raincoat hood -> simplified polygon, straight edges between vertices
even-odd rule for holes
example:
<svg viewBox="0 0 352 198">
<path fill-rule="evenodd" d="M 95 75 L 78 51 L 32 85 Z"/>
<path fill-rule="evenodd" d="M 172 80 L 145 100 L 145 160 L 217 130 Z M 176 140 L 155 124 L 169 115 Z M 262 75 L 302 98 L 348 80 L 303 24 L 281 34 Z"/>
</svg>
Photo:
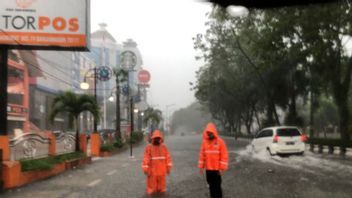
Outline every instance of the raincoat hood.
<svg viewBox="0 0 352 198">
<path fill-rule="evenodd" d="M 163 143 L 164 139 L 163 141 L 163 137 L 160 131 L 159 130 L 155 130 L 152 135 L 151 139 L 153 140 L 155 138 L 161 138 L 161 143 Z"/>
<path fill-rule="evenodd" d="M 213 133 L 213 134 L 215 137 L 216 140 L 218 137 L 218 132 L 214 123 L 210 122 L 210 124 L 209 122 L 203 132 L 203 141 L 209 140 L 208 139 L 207 132 L 209 132 Z"/>
</svg>

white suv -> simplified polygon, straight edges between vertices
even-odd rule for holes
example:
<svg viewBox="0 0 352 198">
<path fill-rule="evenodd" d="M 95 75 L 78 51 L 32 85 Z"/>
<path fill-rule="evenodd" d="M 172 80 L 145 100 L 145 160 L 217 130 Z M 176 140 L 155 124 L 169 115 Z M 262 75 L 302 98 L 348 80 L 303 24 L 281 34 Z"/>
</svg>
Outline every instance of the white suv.
<svg viewBox="0 0 352 198">
<path fill-rule="evenodd" d="M 308 138 L 303 134 L 300 131 L 297 127 L 279 126 L 281 127 L 273 127 L 265 128 L 258 132 L 252 142 L 252 147 L 254 151 L 267 150 L 271 155 L 280 154 L 303 154 L 305 150 L 305 142 Z"/>
</svg>

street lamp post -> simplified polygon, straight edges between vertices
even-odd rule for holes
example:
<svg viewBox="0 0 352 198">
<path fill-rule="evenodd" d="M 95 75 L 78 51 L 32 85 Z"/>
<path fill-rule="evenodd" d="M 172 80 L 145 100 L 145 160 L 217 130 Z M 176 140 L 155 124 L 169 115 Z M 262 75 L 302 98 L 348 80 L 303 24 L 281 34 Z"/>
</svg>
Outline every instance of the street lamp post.
<svg viewBox="0 0 352 198">
<path fill-rule="evenodd" d="M 88 84 L 86 79 L 89 72 L 93 71 L 93 76 L 94 82 L 93 80 L 94 88 L 94 96 L 96 103 L 98 103 L 97 98 L 96 90 L 97 84 L 97 73 L 96 68 L 93 68 L 89 70 L 85 73 L 84 77 L 84 81 L 80 84 L 80 88 L 84 90 L 90 89 L 89 88 L 89 84 Z M 98 120 L 94 119 L 94 124 L 93 131 L 96 132 L 97 132 L 97 121 Z"/>
<path fill-rule="evenodd" d="M 130 145 L 130 158 L 133 158 L 132 138 L 134 128 L 133 123 L 133 117 L 134 112 L 133 97 L 131 93 L 130 92 L 130 72 L 134 72 L 134 68 L 137 64 L 137 57 L 134 52 L 130 51 L 125 51 L 121 53 L 121 66 L 124 68 L 128 69 L 128 79 L 127 83 L 128 87 L 128 96 L 130 103 Z"/>
<path fill-rule="evenodd" d="M 98 78 L 100 81 L 107 81 L 111 78 L 112 72 L 110 68 L 105 66 L 100 66 L 102 67 L 95 67 L 91 69 L 90 69 L 85 73 L 83 82 L 80 84 L 80 88 L 84 90 L 85 90 L 89 89 L 89 85 L 87 82 L 87 75 L 91 72 L 93 71 L 94 87 L 94 96 L 96 103 L 98 103 L 97 98 L 97 82 Z M 97 132 L 97 121 L 98 120 L 94 119 L 94 132 Z"/>
</svg>

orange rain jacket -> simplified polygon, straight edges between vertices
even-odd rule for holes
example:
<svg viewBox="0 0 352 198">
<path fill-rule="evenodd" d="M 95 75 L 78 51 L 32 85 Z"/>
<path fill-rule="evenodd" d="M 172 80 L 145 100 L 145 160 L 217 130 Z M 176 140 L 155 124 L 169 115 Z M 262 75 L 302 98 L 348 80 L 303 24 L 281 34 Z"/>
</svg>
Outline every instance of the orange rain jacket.
<svg viewBox="0 0 352 198">
<path fill-rule="evenodd" d="M 203 133 L 203 139 L 200 150 L 199 157 L 198 168 L 209 170 L 227 170 L 228 168 L 228 154 L 225 142 L 219 137 L 215 124 L 211 123 L 208 123 Z M 214 140 L 209 140 L 208 137 L 207 132 L 209 132 L 213 133 L 215 137 Z"/>
<path fill-rule="evenodd" d="M 172 167 L 172 162 L 171 157 L 167 148 L 163 143 L 163 138 L 159 130 L 155 130 L 151 138 L 152 140 L 157 137 L 161 138 L 161 145 L 157 146 L 150 144 L 145 148 L 144 157 L 143 164 L 142 162 L 142 167 L 143 171 L 149 175 L 154 176 L 166 176 L 167 173 L 169 173 Z"/>
</svg>

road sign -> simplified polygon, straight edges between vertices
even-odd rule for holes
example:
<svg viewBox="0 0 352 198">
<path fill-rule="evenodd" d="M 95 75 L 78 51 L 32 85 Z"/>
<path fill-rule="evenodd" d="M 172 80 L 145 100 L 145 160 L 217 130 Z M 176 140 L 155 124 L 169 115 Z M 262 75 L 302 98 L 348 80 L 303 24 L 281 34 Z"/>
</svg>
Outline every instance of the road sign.
<svg viewBox="0 0 352 198">
<path fill-rule="evenodd" d="M 97 70 L 97 76 L 100 81 L 107 81 L 111 78 L 112 74 L 112 72 L 111 68 L 110 68 L 106 66 L 101 66 L 103 67 L 98 67 Z"/>
<path fill-rule="evenodd" d="M 141 101 L 139 96 L 137 95 L 135 96 L 133 96 L 133 102 L 136 103 L 140 102 Z"/>
<path fill-rule="evenodd" d="M 127 96 L 129 92 L 129 88 L 127 84 L 123 86 L 122 91 L 123 95 L 126 96 Z"/>
<path fill-rule="evenodd" d="M 140 72 L 139 70 L 138 76 L 139 82 L 143 84 L 147 84 L 150 80 L 151 76 L 149 72 L 146 70 L 141 70 Z"/>
</svg>

